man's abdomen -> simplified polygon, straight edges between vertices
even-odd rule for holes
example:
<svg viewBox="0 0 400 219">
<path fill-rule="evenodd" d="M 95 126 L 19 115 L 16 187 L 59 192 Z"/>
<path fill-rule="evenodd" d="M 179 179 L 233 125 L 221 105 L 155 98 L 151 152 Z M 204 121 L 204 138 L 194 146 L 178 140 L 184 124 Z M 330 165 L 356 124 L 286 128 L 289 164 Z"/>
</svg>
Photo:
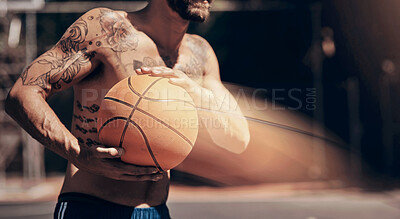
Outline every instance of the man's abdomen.
<svg viewBox="0 0 400 219">
<path fill-rule="evenodd" d="M 120 181 L 92 174 L 88 172 L 80 170 L 69 162 L 64 182 L 61 193 L 72 192 L 82 193 L 90 195 L 112 202 L 123 205 L 137 207 L 157 206 L 166 202 L 168 194 L 169 184 L 169 174 L 165 173 L 164 177 L 160 180 L 156 182 L 150 181 L 137 182 L 133 181 Z"/>
</svg>

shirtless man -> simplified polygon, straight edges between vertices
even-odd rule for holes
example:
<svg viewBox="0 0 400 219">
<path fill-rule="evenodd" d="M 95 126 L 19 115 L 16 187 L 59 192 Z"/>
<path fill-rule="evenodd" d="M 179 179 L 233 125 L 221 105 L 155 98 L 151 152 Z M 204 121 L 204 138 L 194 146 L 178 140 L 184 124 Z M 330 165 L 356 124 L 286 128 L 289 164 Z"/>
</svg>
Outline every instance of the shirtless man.
<svg viewBox="0 0 400 219">
<path fill-rule="evenodd" d="M 208 42 L 197 35 L 185 34 L 190 21 L 202 22 L 208 17 L 211 0 L 150 0 L 148 6 L 140 11 L 129 13 L 103 8 L 92 9 L 72 24 L 60 40 L 54 47 L 37 58 L 26 68 L 11 90 L 6 102 L 6 110 L 25 130 L 46 147 L 69 161 L 64 182 L 54 214 L 56 218 L 169 218 L 168 210 L 165 204 L 168 196 L 169 180 L 169 172 L 158 172 L 155 167 L 143 167 L 125 163 L 118 159 L 125 151 L 121 148 L 100 145 L 96 131 L 97 113 L 106 91 L 119 81 L 131 75 L 140 74 L 150 74 L 169 78 L 170 83 L 183 87 L 189 92 L 197 107 L 209 110 L 198 110 L 199 118 L 204 124 L 211 120 L 213 125 L 204 125 L 215 143 L 219 146 L 235 153 L 244 151 L 249 141 L 249 132 L 247 123 L 232 96 L 221 83 L 217 58 Z M 53 93 L 64 90 L 72 86 L 74 90 L 74 113 L 71 132 L 61 123 L 46 101 Z"/>
</svg>

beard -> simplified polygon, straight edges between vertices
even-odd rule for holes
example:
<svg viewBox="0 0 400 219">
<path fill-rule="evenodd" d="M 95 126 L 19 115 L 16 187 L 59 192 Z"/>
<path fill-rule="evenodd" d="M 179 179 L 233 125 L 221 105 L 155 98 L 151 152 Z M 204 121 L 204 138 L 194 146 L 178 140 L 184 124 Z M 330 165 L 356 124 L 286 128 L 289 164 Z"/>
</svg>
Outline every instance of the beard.
<svg viewBox="0 0 400 219">
<path fill-rule="evenodd" d="M 198 22 L 203 22 L 208 18 L 210 14 L 209 10 L 211 5 L 203 3 L 203 0 L 167 0 L 168 3 L 172 10 L 173 10 L 178 13 L 181 17 L 182 18 L 186 20 Z M 209 4 L 213 1 L 209 0 Z"/>
</svg>

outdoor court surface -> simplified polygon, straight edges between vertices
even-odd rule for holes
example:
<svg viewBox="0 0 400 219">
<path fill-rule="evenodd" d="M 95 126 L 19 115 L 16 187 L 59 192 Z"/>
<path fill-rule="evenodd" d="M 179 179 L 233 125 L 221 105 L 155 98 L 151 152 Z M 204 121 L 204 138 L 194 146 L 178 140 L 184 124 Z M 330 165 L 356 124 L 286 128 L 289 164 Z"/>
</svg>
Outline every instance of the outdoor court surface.
<svg viewBox="0 0 400 219">
<path fill-rule="evenodd" d="M 395 189 L 376 192 L 368 192 L 356 187 L 342 187 L 339 182 L 310 182 L 304 183 L 268 184 L 261 185 L 223 188 L 195 187 L 172 185 L 168 204 L 172 217 L 185 219 L 222 218 L 254 219 L 259 218 L 308 219 L 331 219 L 335 218 L 354 219 L 360 218 L 365 219 L 391 219 L 400 218 L 400 189 Z M 61 177 L 50 178 L 44 183 L 32 186 L 25 185 L 23 189 L 15 183 L 0 187 L 0 218 L 13 218 L 20 219 L 24 218 L 43 219 L 52 218 L 52 213 L 55 203 L 54 201 L 62 181 Z"/>
</svg>

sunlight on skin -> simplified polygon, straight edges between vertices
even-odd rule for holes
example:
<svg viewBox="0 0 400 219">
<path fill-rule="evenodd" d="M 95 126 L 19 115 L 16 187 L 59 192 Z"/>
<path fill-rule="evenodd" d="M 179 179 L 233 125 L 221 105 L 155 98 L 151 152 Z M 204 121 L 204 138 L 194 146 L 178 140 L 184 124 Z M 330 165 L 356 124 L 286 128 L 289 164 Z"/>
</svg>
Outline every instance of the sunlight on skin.
<svg viewBox="0 0 400 219">
<path fill-rule="evenodd" d="M 252 99 L 250 88 L 240 86 L 225 84 L 235 98 L 241 89 L 246 90 L 245 95 L 240 95 L 237 99 L 238 103 L 249 123 L 251 139 L 247 150 L 241 154 L 233 154 L 215 146 L 209 135 L 204 130 L 200 129 L 196 144 L 188 158 L 175 169 L 201 176 L 226 185 L 243 185 L 257 183 L 288 181 L 311 180 L 319 177 L 336 178 L 345 174 L 348 168 L 343 160 L 349 154 L 342 149 L 343 141 L 323 127 L 313 128 L 313 120 L 295 111 L 285 110 L 275 110 L 271 108 L 261 110 L 251 104 L 261 105 L 265 100 L 260 98 Z M 325 147 L 325 164 L 313 159 L 315 147 Z M 267 103 L 272 104 L 268 99 Z"/>
</svg>

